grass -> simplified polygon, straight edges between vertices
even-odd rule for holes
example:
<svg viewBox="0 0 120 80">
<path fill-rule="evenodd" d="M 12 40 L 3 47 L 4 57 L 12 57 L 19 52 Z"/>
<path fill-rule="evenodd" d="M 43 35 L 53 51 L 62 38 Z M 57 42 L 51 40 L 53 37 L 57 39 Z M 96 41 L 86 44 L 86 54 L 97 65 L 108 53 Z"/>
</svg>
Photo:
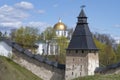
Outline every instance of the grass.
<svg viewBox="0 0 120 80">
<path fill-rule="evenodd" d="M 109 75 L 97 75 L 93 76 L 81 77 L 74 79 L 72 80 L 120 80 L 120 74 L 113 74 Z"/>
<path fill-rule="evenodd" d="M 35 75 L 34 74 L 23 67 L 22 67 L 15 63 L 11 60 L 5 57 L 0 56 L 0 80 L 43 80 L 41 79 Z"/>
</svg>

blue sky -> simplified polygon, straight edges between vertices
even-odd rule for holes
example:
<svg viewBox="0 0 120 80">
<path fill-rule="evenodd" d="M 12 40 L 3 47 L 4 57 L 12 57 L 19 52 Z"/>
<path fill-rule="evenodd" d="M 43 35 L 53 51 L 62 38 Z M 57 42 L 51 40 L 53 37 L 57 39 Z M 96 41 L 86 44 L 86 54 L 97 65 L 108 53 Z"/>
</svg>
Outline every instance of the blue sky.
<svg viewBox="0 0 120 80">
<path fill-rule="evenodd" d="M 77 20 L 77 18 L 76 18 L 79 14 L 81 9 L 80 6 L 82 5 L 86 5 L 85 9 L 84 9 L 87 16 L 90 29 L 92 32 L 96 32 L 109 34 L 116 38 L 120 37 L 120 0 L 0 0 L 0 29 L 4 29 L 6 30 L 12 28 L 17 28 L 23 25 L 27 25 L 39 28 L 42 30 L 47 27 L 49 26 L 53 26 L 54 24 L 58 22 L 59 16 L 62 20 L 62 22 L 64 22 L 68 27 L 69 28 L 75 27 Z"/>
</svg>

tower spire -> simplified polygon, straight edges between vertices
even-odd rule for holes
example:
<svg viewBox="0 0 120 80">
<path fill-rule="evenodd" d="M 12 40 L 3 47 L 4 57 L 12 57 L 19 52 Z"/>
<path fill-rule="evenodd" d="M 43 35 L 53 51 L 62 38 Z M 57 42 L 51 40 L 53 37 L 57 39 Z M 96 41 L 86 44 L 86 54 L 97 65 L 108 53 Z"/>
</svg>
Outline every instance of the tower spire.
<svg viewBox="0 0 120 80">
<path fill-rule="evenodd" d="M 74 32 L 71 40 L 69 44 L 68 49 L 76 49 L 91 50 L 98 50 L 96 46 L 92 37 L 92 35 L 89 29 L 89 27 L 87 23 L 87 18 L 83 9 L 83 7 L 78 18 L 78 21 Z"/>
<path fill-rule="evenodd" d="M 87 6 L 83 5 L 81 7 L 81 11 L 78 17 L 78 18 L 81 17 L 86 17 L 87 19 L 85 12 L 84 13 L 84 8 Z"/>
<path fill-rule="evenodd" d="M 83 24 L 87 24 L 87 17 L 85 13 L 83 8 L 86 6 L 84 5 L 80 7 L 82 8 L 80 13 L 78 17 L 78 23 Z"/>
<path fill-rule="evenodd" d="M 66 79 L 64 80 L 70 80 L 74 78 L 76 78 L 75 74 L 76 76 L 77 74 L 77 77 L 80 77 L 85 76 L 92 75 L 96 74 L 94 73 L 97 67 L 99 67 L 99 60 L 97 50 L 98 52 L 98 50 L 95 44 L 91 33 L 89 29 L 89 27 L 87 23 L 87 18 L 84 12 L 83 7 L 82 8 L 82 9 L 78 18 L 78 23 L 77 21 L 76 27 L 74 31 L 71 39 L 66 52 L 66 60 L 65 77 Z M 90 67 L 88 66 L 92 66 L 92 68 Z"/>
</svg>

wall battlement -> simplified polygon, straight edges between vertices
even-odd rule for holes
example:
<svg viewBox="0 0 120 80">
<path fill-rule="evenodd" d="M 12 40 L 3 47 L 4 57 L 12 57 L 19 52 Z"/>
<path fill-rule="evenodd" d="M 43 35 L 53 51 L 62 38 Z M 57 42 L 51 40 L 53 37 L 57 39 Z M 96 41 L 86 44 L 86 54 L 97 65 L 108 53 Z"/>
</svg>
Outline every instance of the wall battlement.
<svg viewBox="0 0 120 80">
<path fill-rule="evenodd" d="M 29 51 L 23 48 L 19 45 L 14 42 L 11 42 L 13 41 L 7 39 L 3 39 L 3 41 L 7 43 L 8 45 L 12 47 L 13 56 L 12 60 L 18 64 L 24 67 L 29 70 L 36 75 L 44 80 L 64 80 L 65 72 L 65 65 L 63 64 L 59 64 L 58 62 L 54 62 L 49 60 L 45 58 L 40 55 L 35 55 L 33 54 Z"/>
<path fill-rule="evenodd" d="M 59 69 L 55 67 L 49 65 L 45 63 L 41 62 L 38 61 L 33 58 L 31 58 L 24 54 L 22 54 L 14 49 L 13 50 L 13 61 L 22 66 L 29 70 L 36 75 L 44 80 L 64 80 L 64 77 L 65 73 L 64 69 Z"/>
</svg>

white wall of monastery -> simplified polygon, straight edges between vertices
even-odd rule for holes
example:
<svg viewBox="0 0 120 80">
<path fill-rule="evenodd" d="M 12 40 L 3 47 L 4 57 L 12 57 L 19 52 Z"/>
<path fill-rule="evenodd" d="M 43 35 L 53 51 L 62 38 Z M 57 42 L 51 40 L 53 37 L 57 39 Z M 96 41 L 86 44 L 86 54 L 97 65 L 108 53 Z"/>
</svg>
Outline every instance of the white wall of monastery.
<svg viewBox="0 0 120 80">
<path fill-rule="evenodd" d="M 4 56 L 9 57 L 12 55 L 12 47 L 7 44 L 3 41 L 0 41 L 0 55 Z"/>
</svg>

